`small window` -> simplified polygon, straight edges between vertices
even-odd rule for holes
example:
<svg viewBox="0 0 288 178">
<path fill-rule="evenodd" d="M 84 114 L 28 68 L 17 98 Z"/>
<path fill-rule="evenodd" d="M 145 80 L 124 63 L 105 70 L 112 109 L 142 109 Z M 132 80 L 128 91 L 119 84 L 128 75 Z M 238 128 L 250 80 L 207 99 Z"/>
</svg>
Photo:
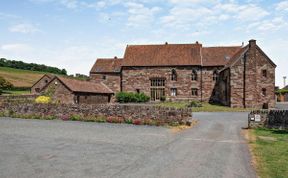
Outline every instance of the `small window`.
<svg viewBox="0 0 288 178">
<path fill-rule="evenodd" d="M 267 77 L 267 70 L 262 70 L 262 75 L 263 77 Z"/>
<path fill-rule="evenodd" d="M 36 93 L 40 92 L 40 88 L 35 88 L 35 92 L 38 92 Z"/>
<path fill-rule="evenodd" d="M 192 76 L 191 77 L 192 81 L 197 81 L 197 73 L 194 69 L 192 72 Z"/>
<path fill-rule="evenodd" d="M 218 81 L 218 73 L 219 72 L 215 71 L 213 73 L 213 81 Z"/>
<path fill-rule="evenodd" d="M 175 69 L 172 69 L 172 73 L 171 78 L 172 81 L 176 81 L 177 79 L 177 74 Z"/>
<path fill-rule="evenodd" d="M 45 83 L 48 83 L 48 80 L 45 80 Z"/>
<path fill-rule="evenodd" d="M 104 80 L 106 80 L 106 75 L 103 75 L 102 78 Z"/>
<path fill-rule="evenodd" d="M 136 89 L 136 93 L 140 94 L 138 93 L 140 93 L 140 89 Z"/>
<path fill-rule="evenodd" d="M 267 95 L 266 88 L 262 88 L 262 96 L 266 96 Z"/>
<path fill-rule="evenodd" d="M 171 96 L 177 96 L 177 88 L 171 88 Z"/>
<path fill-rule="evenodd" d="M 198 96 L 198 89 L 196 88 L 192 88 L 192 96 Z"/>
</svg>

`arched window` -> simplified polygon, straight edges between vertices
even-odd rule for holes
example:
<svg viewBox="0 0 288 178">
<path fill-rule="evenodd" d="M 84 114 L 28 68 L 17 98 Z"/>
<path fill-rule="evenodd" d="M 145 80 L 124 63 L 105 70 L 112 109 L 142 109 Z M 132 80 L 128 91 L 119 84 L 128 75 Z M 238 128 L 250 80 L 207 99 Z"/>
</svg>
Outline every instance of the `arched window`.
<svg viewBox="0 0 288 178">
<path fill-rule="evenodd" d="M 177 79 L 177 74 L 175 69 L 172 69 L 172 73 L 171 78 L 172 81 L 176 81 Z"/>
<path fill-rule="evenodd" d="M 191 77 L 192 81 L 197 81 L 197 72 L 194 70 L 193 69 Z"/>
<path fill-rule="evenodd" d="M 213 73 L 213 81 L 218 81 L 218 72 L 215 70 Z"/>
</svg>

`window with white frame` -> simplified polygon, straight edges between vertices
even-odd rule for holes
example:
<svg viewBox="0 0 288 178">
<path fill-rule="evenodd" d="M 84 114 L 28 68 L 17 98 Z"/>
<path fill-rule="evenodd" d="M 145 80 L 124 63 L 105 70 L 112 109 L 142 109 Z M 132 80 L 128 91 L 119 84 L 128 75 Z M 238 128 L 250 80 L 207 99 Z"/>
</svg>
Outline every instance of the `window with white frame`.
<svg viewBox="0 0 288 178">
<path fill-rule="evenodd" d="M 171 88 L 171 96 L 177 96 L 177 88 Z"/>
</svg>

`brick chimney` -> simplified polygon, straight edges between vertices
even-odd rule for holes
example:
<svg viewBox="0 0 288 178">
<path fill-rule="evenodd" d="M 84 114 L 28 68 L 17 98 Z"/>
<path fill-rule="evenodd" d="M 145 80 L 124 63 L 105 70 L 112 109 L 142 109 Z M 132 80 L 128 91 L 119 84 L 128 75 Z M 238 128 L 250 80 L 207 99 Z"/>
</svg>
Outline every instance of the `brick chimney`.
<svg viewBox="0 0 288 178">
<path fill-rule="evenodd" d="M 249 56 L 250 60 L 256 60 L 256 40 L 252 39 L 250 40 L 249 41 Z"/>
<path fill-rule="evenodd" d="M 249 47 L 256 47 L 256 40 L 252 39 L 250 40 L 249 41 Z"/>
</svg>

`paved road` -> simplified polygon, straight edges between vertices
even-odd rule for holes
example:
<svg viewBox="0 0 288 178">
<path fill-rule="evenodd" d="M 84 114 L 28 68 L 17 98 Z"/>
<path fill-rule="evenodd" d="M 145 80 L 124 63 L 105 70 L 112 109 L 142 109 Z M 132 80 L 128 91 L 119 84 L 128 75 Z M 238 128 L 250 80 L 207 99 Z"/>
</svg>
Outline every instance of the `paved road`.
<svg viewBox="0 0 288 178">
<path fill-rule="evenodd" d="M 115 177 L 129 177 L 133 178 L 142 177 L 180 178 L 197 177 L 223 177 L 227 178 L 240 177 L 246 178 L 251 177 L 255 177 L 255 173 L 250 164 L 250 157 L 247 146 L 241 134 L 241 127 L 247 126 L 247 113 L 197 113 L 193 116 L 199 120 L 199 124 L 191 129 L 176 133 L 166 128 L 160 127 L 138 126 L 119 124 L 108 124 L 61 121 L 48 121 L 13 119 L 0 118 L 0 178 L 10 177 L 18 177 L 25 178 L 38 177 Z"/>
</svg>

